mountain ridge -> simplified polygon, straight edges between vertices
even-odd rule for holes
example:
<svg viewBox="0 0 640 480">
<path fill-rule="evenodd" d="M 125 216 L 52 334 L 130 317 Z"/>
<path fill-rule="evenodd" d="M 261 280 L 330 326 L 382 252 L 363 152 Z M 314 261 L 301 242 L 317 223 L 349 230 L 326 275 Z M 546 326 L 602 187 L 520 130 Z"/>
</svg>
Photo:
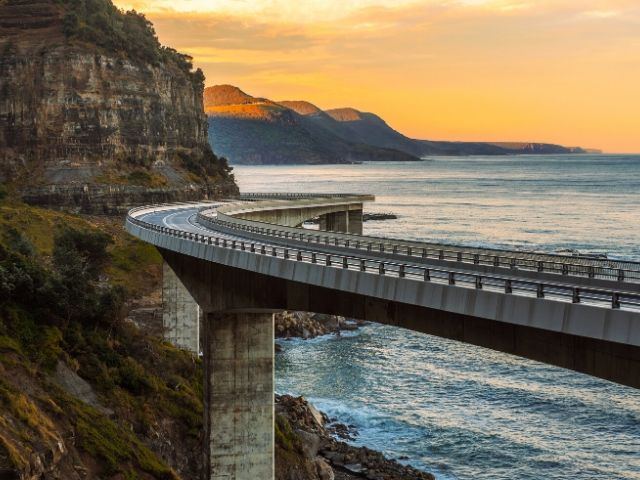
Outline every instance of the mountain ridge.
<svg viewBox="0 0 640 480">
<path fill-rule="evenodd" d="M 204 109 L 209 118 L 209 140 L 215 152 L 233 163 L 246 164 L 334 164 L 384 160 L 399 161 L 418 161 L 417 156 L 407 152 L 360 142 L 338 134 L 330 128 L 326 128 L 315 119 L 314 112 L 325 122 L 333 120 L 310 102 L 289 102 L 284 104 L 264 98 L 250 96 L 237 87 L 222 85 L 206 88 L 204 95 Z M 304 111 L 304 115 L 295 110 Z"/>
<path fill-rule="evenodd" d="M 228 85 L 206 87 L 205 92 L 205 111 L 209 117 L 210 138 L 216 151 L 235 163 L 344 163 L 371 159 L 388 160 L 407 159 L 398 156 L 398 152 L 417 158 L 433 155 L 452 156 L 476 155 L 543 154 L 564 154 L 593 152 L 582 148 L 535 142 L 472 142 L 413 139 L 392 128 L 384 119 L 375 113 L 361 111 L 351 107 L 334 108 L 325 110 L 306 100 L 288 100 L 274 101 L 260 97 L 253 97 L 237 87 Z M 329 143 L 322 148 L 333 153 L 331 159 L 321 155 L 305 157 L 304 152 L 318 149 L 305 142 L 316 143 L 321 140 Z M 361 149 L 366 148 L 369 153 L 376 152 L 375 158 L 368 158 L 364 155 L 344 155 L 345 145 L 357 145 Z M 254 153 L 274 149 L 279 151 L 275 159 L 266 154 Z M 301 129 L 309 139 L 292 141 L 293 137 L 300 136 Z M 279 138 L 282 143 L 278 146 L 268 139 Z M 255 122 L 266 122 L 268 126 Z"/>
</svg>

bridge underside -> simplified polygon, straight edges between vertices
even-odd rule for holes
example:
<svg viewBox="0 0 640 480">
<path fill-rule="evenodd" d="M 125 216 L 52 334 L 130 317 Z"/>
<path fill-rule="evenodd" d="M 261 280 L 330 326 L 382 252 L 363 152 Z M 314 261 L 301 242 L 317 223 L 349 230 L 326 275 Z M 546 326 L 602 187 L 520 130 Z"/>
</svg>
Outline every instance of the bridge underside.
<svg viewBox="0 0 640 480">
<path fill-rule="evenodd" d="M 205 312 L 213 312 L 243 309 L 296 310 L 339 315 L 392 325 L 488 348 L 588 374 L 640 389 L 640 348 L 634 346 L 491 320 L 375 298 L 291 281 L 230 267 L 161 249 L 163 256 Z"/>
<path fill-rule="evenodd" d="M 362 204 L 355 204 L 317 206 L 280 209 L 261 210 L 245 212 L 237 215 L 239 218 L 283 226 L 295 227 L 300 226 L 306 221 L 315 218 L 319 218 L 320 222 L 320 230 L 335 232 L 348 233 L 362 235 L 363 231 L 363 208 Z"/>
<path fill-rule="evenodd" d="M 160 248 L 161 254 L 172 271 L 204 312 L 203 345 L 205 372 L 205 459 L 207 480 L 232 479 L 236 480 L 273 479 L 273 311 L 296 310 L 339 315 L 382 323 L 472 344 L 570 369 L 640 389 L 640 347 L 503 322 L 376 298 L 369 296 L 302 283 L 216 263 Z M 197 329 L 197 325 L 182 324 L 180 328 Z"/>
</svg>

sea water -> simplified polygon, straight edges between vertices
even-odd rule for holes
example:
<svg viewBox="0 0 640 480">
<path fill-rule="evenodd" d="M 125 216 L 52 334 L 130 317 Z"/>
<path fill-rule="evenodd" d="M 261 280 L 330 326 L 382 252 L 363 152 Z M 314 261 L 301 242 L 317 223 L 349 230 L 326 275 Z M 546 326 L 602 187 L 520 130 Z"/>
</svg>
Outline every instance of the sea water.
<svg viewBox="0 0 640 480">
<path fill-rule="evenodd" d="M 435 474 L 440 479 L 640 479 L 640 391 L 563 369 L 477 347 L 388 326 L 369 324 L 354 334 L 310 340 L 282 341 L 283 351 L 276 356 L 276 391 L 305 396 L 337 421 L 354 425 L 360 434 L 353 443 L 377 449 L 396 459 Z M 238 166 L 234 170 L 242 191 L 373 193 L 377 201 L 365 207 L 365 211 L 395 213 L 398 220 L 365 222 L 366 234 L 470 245 L 557 252 L 573 252 L 640 261 L 640 156 L 573 156 L 437 157 L 414 163 L 372 163 L 332 166 Z"/>
</svg>

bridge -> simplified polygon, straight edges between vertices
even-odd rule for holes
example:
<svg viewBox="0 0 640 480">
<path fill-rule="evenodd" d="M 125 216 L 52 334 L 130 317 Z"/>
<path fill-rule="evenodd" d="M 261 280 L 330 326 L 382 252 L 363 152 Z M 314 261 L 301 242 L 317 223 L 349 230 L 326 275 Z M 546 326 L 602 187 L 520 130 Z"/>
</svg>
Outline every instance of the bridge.
<svg viewBox="0 0 640 480">
<path fill-rule="evenodd" d="M 131 210 L 125 222 L 128 232 L 156 246 L 165 260 L 163 294 L 166 307 L 164 321 L 169 341 L 198 353 L 202 350 L 205 373 L 205 456 L 207 479 L 273 479 L 273 313 L 286 309 L 339 315 L 394 325 L 529 358 L 640 388 L 640 263 L 539 253 L 476 248 L 362 236 L 363 203 L 375 199 L 371 196 L 340 194 L 248 194 L 235 201 L 148 206 Z M 319 218 L 320 230 L 302 229 L 304 221 Z"/>
</svg>

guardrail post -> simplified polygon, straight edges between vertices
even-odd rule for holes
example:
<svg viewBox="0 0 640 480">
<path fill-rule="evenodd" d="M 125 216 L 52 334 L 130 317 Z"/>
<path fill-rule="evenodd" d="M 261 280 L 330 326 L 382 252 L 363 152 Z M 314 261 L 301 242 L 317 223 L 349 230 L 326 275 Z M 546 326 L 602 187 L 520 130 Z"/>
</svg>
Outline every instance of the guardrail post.
<svg viewBox="0 0 640 480">
<path fill-rule="evenodd" d="M 236 242 L 234 239 L 231 244 L 231 248 L 234 249 L 236 248 Z"/>
<path fill-rule="evenodd" d="M 327 266 L 331 266 L 331 255 L 327 254 L 325 258 L 325 262 Z"/>
<path fill-rule="evenodd" d="M 379 246 L 379 250 L 380 252 L 384 252 L 385 250 L 384 244 L 382 243 L 380 243 Z"/>
<path fill-rule="evenodd" d="M 384 263 L 380 263 L 379 266 L 379 274 L 381 275 L 385 275 L 385 267 Z"/>
<path fill-rule="evenodd" d="M 475 281 L 475 288 L 481 290 L 483 287 L 482 281 L 482 277 L 480 276 L 476 276 Z"/>
<path fill-rule="evenodd" d="M 620 298 L 619 293 L 615 292 L 613 292 L 612 295 L 612 309 L 620 309 Z"/>
<path fill-rule="evenodd" d="M 220 244 L 219 239 L 220 241 L 219 237 L 215 237 L 215 245 L 218 246 L 219 246 L 219 242 Z"/>
<path fill-rule="evenodd" d="M 213 241 L 212 237 L 208 237 L 208 243 L 210 246 L 213 242 Z"/>
<path fill-rule="evenodd" d="M 619 269 L 618 272 L 618 280 L 619 282 L 623 282 L 625 278 L 624 271 L 623 269 Z"/>
<path fill-rule="evenodd" d="M 315 252 L 312 252 L 311 257 L 311 263 L 317 263 L 317 259 L 316 254 Z"/>
<path fill-rule="evenodd" d="M 285 259 L 289 259 L 289 251 L 286 247 L 284 250 L 284 257 Z"/>
<path fill-rule="evenodd" d="M 346 240 L 345 241 L 345 247 L 346 247 L 348 248 L 350 243 L 348 239 Z"/>
<path fill-rule="evenodd" d="M 367 246 L 367 250 L 369 253 L 372 249 L 372 245 L 370 242 Z"/>
<path fill-rule="evenodd" d="M 366 263 L 364 259 L 361 259 L 360 262 L 360 270 L 363 272 L 367 271 L 366 270 Z"/>
<path fill-rule="evenodd" d="M 473 263 L 477 265 L 478 263 L 479 265 L 479 254 L 474 254 L 473 259 Z"/>
<path fill-rule="evenodd" d="M 539 272 L 543 272 L 544 270 L 544 262 L 542 261 L 538 261 L 537 271 Z"/>
<path fill-rule="evenodd" d="M 457 255 L 457 261 L 460 262 L 462 261 L 462 252 L 458 252 Z"/>
<path fill-rule="evenodd" d="M 256 244 L 252 243 L 250 245 L 250 251 L 251 253 L 255 253 L 255 245 Z"/>
<path fill-rule="evenodd" d="M 455 285 L 455 273 L 453 272 L 449 272 L 448 277 L 448 284 L 451 285 Z"/>
<path fill-rule="evenodd" d="M 578 288 L 573 288 L 572 295 L 572 303 L 580 303 L 581 299 L 580 298 L 580 289 Z"/>
<path fill-rule="evenodd" d="M 348 262 L 347 257 L 343 257 L 343 260 L 342 265 L 344 269 L 347 269 L 348 267 Z"/>
<path fill-rule="evenodd" d="M 412 247 L 407 247 L 407 256 L 412 256 Z"/>
<path fill-rule="evenodd" d="M 427 250 L 426 248 L 422 248 L 422 255 L 421 253 L 422 258 L 427 258 L 428 254 L 427 255 Z"/>
<path fill-rule="evenodd" d="M 243 240 L 241 243 L 241 250 L 244 251 L 245 251 L 245 244 Z"/>
<path fill-rule="evenodd" d="M 562 267 L 562 275 L 568 275 L 568 266 L 565 264 L 563 264 Z"/>
<path fill-rule="evenodd" d="M 397 254 L 397 245 L 394 244 L 392 247 L 392 252 L 393 254 Z"/>
<path fill-rule="evenodd" d="M 399 267 L 399 276 L 400 278 L 404 278 L 405 276 L 405 266 L 406 265 L 402 264 Z"/>
<path fill-rule="evenodd" d="M 302 261 L 302 255 L 301 251 L 298 251 L 296 256 L 296 260 L 298 261 Z"/>
<path fill-rule="evenodd" d="M 227 247 L 227 243 L 226 239 L 223 239 L 222 247 L 223 246 L 225 248 Z"/>
<path fill-rule="evenodd" d="M 441 250 L 439 250 L 438 259 L 440 260 L 444 260 L 444 252 L 441 248 Z"/>
<path fill-rule="evenodd" d="M 335 238 L 334 240 L 334 244 L 335 246 L 339 246 L 339 243 L 338 238 Z"/>
<path fill-rule="evenodd" d="M 266 253 L 266 246 L 263 244 L 262 246 L 261 244 L 260 253 L 263 255 L 267 254 Z"/>
<path fill-rule="evenodd" d="M 588 277 L 590 278 L 594 278 L 595 276 L 595 271 L 593 266 L 589 266 L 588 269 Z"/>
<path fill-rule="evenodd" d="M 544 284 L 538 284 L 537 289 L 537 298 L 544 298 L 545 296 L 544 288 Z"/>
<path fill-rule="evenodd" d="M 430 281 L 431 279 L 430 275 L 430 271 L 427 267 L 425 270 L 424 268 L 424 274 L 423 279 L 424 277 L 424 281 Z"/>
<path fill-rule="evenodd" d="M 329 237 L 327 236 L 324 237 L 325 243 L 327 246 L 329 243 Z"/>
<path fill-rule="evenodd" d="M 505 294 L 511 294 L 513 290 L 512 289 L 512 282 L 510 279 L 506 279 L 508 280 L 505 280 Z"/>
<path fill-rule="evenodd" d="M 500 263 L 499 258 L 498 256 L 494 256 L 494 260 L 493 263 L 494 267 L 499 267 Z"/>
<path fill-rule="evenodd" d="M 360 240 L 356 241 L 355 248 L 358 249 L 360 248 L 360 241 L 358 241 Z"/>
<path fill-rule="evenodd" d="M 272 247 L 272 253 L 271 251 L 272 256 L 276 257 L 277 255 L 276 247 Z"/>
<path fill-rule="evenodd" d="M 516 265 L 516 261 L 515 257 L 512 257 L 510 261 L 510 267 L 511 269 L 515 269 Z"/>
</svg>

